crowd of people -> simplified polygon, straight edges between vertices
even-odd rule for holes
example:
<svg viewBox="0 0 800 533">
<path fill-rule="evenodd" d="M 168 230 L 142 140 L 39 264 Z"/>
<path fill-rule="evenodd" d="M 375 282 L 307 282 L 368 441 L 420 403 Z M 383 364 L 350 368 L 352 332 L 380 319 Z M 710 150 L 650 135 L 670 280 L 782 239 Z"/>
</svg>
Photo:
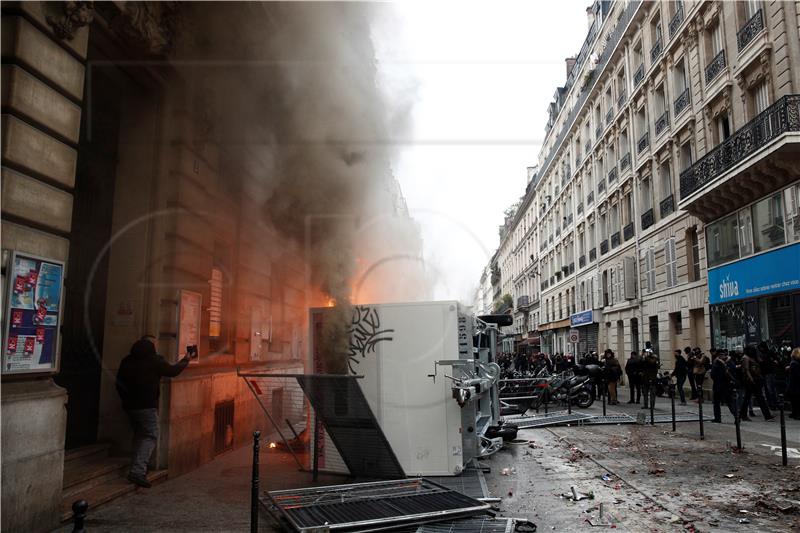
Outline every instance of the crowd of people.
<svg viewBox="0 0 800 533">
<path fill-rule="evenodd" d="M 686 347 L 682 350 L 675 350 L 672 371 L 659 374 L 662 362 L 648 341 L 641 352 L 632 351 L 625 364 L 624 371 L 614 352 L 608 348 L 600 358 L 595 351 L 584 353 L 576 362 L 572 354 L 557 353 L 553 355 L 541 352 L 535 353 L 501 354 L 497 361 L 506 372 L 513 371 L 521 375 L 536 375 L 545 370 L 549 373 L 566 371 L 578 365 L 596 365 L 601 368 L 602 382 L 595 384 L 598 394 L 607 394 L 610 405 L 618 404 L 617 388 L 624 373 L 630 390 L 629 404 L 643 404 L 641 408 L 650 408 L 657 394 L 673 386 L 681 405 L 687 405 L 685 385 L 688 381 L 690 396 L 689 401 L 701 401 L 705 390 L 706 378 L 710 378 L 714 417 L 713 421 L 720 424 L 723 404 L 734 417 L 739 416 L 741 421 L 749 421 L 754 416 L 753 403 L 757 404 L 765 420 L 772 420 L 781 394 L 791 403 L 790 418 L 800 420 L 800 348 L 775 351 L 763 342 L 756 346 L 748 346 L 742 351 L 710 350 L 708 356 L 698 347 Z"/>
</svg>

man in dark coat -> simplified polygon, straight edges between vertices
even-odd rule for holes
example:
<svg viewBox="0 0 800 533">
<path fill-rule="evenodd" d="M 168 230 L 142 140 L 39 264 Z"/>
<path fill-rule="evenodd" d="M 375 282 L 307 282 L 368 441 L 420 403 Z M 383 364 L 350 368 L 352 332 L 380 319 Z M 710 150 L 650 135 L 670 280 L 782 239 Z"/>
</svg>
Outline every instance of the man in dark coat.
<svg viewBox="0 0 800 533">
<path fill-rule="evenodd" d="M 128 414 L 134 433 L 132 460 L 128 480 L 137 485 L 147 488 L 151 486 L 146 477 L 147 464 L 157 443 L 159 427 L 158 412 L 158 405 L 161 377 L 176 377 L 185 369 L 190 360 L 188 355 L 172 366 L 161 356 L 157 354 L 153 336 L 145 336 L 133 344 L 129 354 L 122 360 L 117 374 L 116 387 L 121 398 L 123 407 Z"/>
<path fill-rule="evenodd" d="M 724 402 L 728 407 L 733 417 L 736 418 L 736 406 L 733 399 L 733 391 L 735 378 L 730 372 L 728 363 L 729 357 L 726 351 L 719 351 L 711 366 L 711 377 L 713 381 L 712 385 L 714 421 L 712 422 L 718 423 L 722 423 L 721 414 L 721 404 Z"/>
<path fill-rule="evenodd" d="M 627 376 L 630 389 L 630 397 L 629 404 L 640 403 L 641 399 L 641 359 L 636 351 L 632 351 L 625 367 L 625 372 Z"/>
</svg>

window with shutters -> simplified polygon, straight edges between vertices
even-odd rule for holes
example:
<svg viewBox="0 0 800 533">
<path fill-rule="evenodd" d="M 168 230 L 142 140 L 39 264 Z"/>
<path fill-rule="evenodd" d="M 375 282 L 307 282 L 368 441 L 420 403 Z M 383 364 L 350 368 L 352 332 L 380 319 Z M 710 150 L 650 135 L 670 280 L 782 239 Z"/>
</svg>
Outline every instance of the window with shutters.
<svg viewBox="0 0 800 533">
<path fill-rule="evenodd" d="M 615 295 L 615 290 L 616 286 L 615 282 L 616 276 L 614 266 L 607 270 L 609 271 L 608 284 L 609 282 L 608 291 L 608 295 L 606 305 L 614 305 L 616 300 Z"/>
<path fill-rule="evenodd" d="M 644 259 L 644 270 L 645 284 L 647 288 L 647 293 L 653 293 L 656 289 L 655 255 L 653 248 L 652 247 L 645 252 Z"/>
<path fill-rule="evenodd" d="M 602 302 L 603 306 L 609 306 L 608 281 L 608 271 L 604 270 L 602 274 L 602 285 L 603 297 Z"/>
<path fill-rule="evenodd" d="M 671 238 L 666 240 L 664 248 L 665 254 L 665 269 L 666 273 L 667 287 L 673 287 L 678 284 L 677 275 L 677 263 L 675 242 L 675 238 Z"/>
</svg>

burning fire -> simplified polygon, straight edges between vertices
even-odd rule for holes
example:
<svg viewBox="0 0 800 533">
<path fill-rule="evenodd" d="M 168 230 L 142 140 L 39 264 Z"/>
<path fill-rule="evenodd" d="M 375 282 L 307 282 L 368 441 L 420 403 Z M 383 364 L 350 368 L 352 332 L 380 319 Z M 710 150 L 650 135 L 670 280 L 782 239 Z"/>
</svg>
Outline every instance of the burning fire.
<svg viewBox="0 0 800 533">
<path fill-rule="evenodd" d="M 326 304 L 327 307 L 334 307 L 336 304 L 336 300 L 333 298 L 332 297 L 328 297 Z"/>
<path fill-rule="evenodd" d="M 277 443 L 275 442 L 270 442 L 268 446 L 271 449 L 273 449 L 277 448 Z"/>
</svg>

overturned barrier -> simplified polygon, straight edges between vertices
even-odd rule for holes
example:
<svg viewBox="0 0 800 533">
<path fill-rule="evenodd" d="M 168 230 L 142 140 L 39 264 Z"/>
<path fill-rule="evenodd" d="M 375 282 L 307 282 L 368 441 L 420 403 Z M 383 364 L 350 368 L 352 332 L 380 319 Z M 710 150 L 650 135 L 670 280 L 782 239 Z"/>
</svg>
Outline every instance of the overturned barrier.
<svg viewBox="0 0 800 533">
<path fill-rule="evenodd" d="M 612 413 L 605 415 L 596 415 L 574 411 L 558 411 L 545 414 L 529 415 L 521 415 L 506 417 L 504 421 L 515 425 L 520 429 L 530 429 L 546 427 L 565 426 L 635 424 L 643 424 L 646 420 L 640 416 L 640 419 L 624 413 Z M 697 413 L 657 414 L 652 416 L 651 423 L 688 422 L 697 422 L 701 419 L 698 414 Z M 707 417 L 703 420 L 712 420 Z"/>
</svg>

